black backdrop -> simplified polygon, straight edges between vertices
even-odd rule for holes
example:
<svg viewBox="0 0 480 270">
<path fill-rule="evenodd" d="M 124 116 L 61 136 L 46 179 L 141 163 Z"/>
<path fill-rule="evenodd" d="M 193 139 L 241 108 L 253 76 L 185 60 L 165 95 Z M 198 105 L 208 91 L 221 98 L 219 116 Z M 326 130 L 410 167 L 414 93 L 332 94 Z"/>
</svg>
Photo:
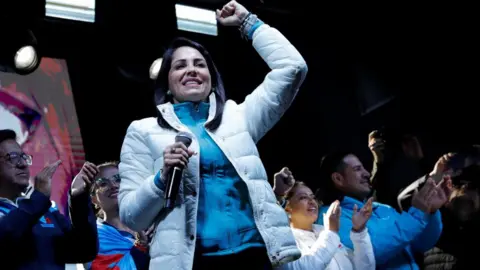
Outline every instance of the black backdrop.
<svg viewBox="0 0 480 270">
<path fill-rule="evenodd" d="M 354 149 L 370 167 L 371 159 L 367 146 L 367 134 L 371 129 L 385 124 L 411 127 L 419 133 L 432 160 L 441 153 L 458 145 L 475 142 L 479 134 L 476 128 L 477 54 L 472 21 L 467 7 L 456 13 L 451 7 L 381 7 L 377 6 L 315 7 L 308 1 L 241 1 L 269 24 L 279 29 L 300 51 L 309 65 L 309 74 L 294 104 L 281 121 L 259 144 L 260 153 L 270 175 L 287 164 L 302 181 L 314 178 L 321 155 L 330 150 L 340 147 Z M 236 29 L 221 29 L 218 38 L 175 31 L 173 4 L 167 0 L 153 7 L 150 1 L 97 1 L 97 23 L 93 25 L 67 23 L 51 20 L 39 28 L 40 39 L 48 55 L 67 58 L 87 159 L 96 162 L 118 159 L 121 145 L 127 127 L 132 120 L 154 115 L 153 91 L 147 77 L 150 63 L 162 53 L 162 49 L 172 37 L 180 35 L 195 39 L 205 45 L 213 56 L 223 76 L 229 98 L 240 101 L 260 83 L 268 70 L 246 40 L 241 40 Z M 368 105 L 361 102 L 367 97 L 371 104 L 385 96 L 394 96 L 394 100 L 367 114 L 363 114 L 362 108 Z"/>
</svg>

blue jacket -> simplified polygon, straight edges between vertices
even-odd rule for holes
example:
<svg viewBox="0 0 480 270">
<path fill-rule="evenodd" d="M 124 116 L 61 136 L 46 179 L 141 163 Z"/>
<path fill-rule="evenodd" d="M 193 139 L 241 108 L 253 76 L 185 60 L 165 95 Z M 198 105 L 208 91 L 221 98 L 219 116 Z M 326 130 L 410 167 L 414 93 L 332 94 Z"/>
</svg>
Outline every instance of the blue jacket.
<svg viewBox="0 0 480 270">
<path fill-rule="evenodd" d="M 377 265 L 377 269 L 394 269 L 399 270 L 403 269 L 414 270 L 419 269 L 413 257 L 414 252 L 424 253 L 435 245 L 441 235 L 443 224 L 442 226 L 441 215 L 438 210 L 435 214 L 429 215 L 413 207 L 407 212 L 398 213 L 395 209 L 387 205 L 378 203 L 374 203 L 372 216 L 368 222 L 367 226 L 371 239 Z M 341 223 L 339 235 L 342 243 L 353 250 L 353 244 L 349 237 L 352 226 L 351 220 L 355 203 L 360 209 L 364 203 L 349 197 L 345 197 L 341 203 L 342 211 L 340 223 Z M 320 210 L 319 218 L 316 223 L 323 224 L 323 214 L 328 210 L 328 206 L 324 206 Z"/>
<path fill-rule="evenodd" d="M 60 213 L 52 204 L 48 196 L 32 189 L 30 194 L 26 197 L 17 199 L 16 205 L 5 199 L 0 200 L 0 243 L 1 269 L 7 269 L 64 270 L 66 263 L 85 263 L 94 259 L 98 251 L 98 240 L 96 220 L 90 200 L 89 194 L 85 193 L 69 200 L 71 221 Z"/>
</svg>

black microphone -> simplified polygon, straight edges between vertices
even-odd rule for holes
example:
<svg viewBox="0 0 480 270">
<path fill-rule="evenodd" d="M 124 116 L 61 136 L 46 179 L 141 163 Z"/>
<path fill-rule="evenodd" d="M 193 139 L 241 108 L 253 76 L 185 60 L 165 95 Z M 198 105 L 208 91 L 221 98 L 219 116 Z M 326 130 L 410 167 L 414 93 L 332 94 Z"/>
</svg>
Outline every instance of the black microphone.
<svg viewBox="0 0 480 270">
<path fill-rule="evenodd" d="M 176 199 L 179 189 L 182 178 L 183 173 L 183 169 L 176 166 L 169 170 L 168 175 L 166 186 L 165 195 L 165 199 L 166 203 L 165 207 L 170 210 L 174 208 Z M 175 142 L 180 142 L 184 144 L 188 148 L 192 141 L 192 135 L 187 132 L 179 132 L 175 138 Z"/>
</svg>

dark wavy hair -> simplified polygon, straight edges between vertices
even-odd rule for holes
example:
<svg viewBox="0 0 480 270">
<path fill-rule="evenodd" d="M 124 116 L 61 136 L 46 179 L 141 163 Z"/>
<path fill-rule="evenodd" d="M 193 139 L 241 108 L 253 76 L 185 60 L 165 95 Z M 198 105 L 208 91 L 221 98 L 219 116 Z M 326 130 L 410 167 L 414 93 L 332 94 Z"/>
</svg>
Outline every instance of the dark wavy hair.
<svg viewBox="0 0 480 270">
<path fill-rule="evenodd" d="M 215 130 L 221 123 L 224 106 L 226 99 L 224 85 L 219 72 L 215 65 L 211 56 L 205 48 L 197 42 L 184 38 L 176 38 L 172 42 L 163 55 L 163 60 L 154 86 L 155 88 L 155 104 L 159 105 L 167 102 L 171 102 L 173 98 L 171 95 L 166 95 L 169 89 L 168 76 L 171 66 L 173 54 L 177 48 L 187 46 L 196 49 L 202 54 L 206 61 L 211 77 L 212 84 L 216 97 L 216 110 L 215 117 L 205 126 L 211 130 Z M 160 126 L 164 128 L 171 128 L 162 116 L 159 111 L 157 121 Z"/>
<path fill-rule="evenodd" d="M 6 140 L 16 140 L 16 134 L 13 130 L 7 129 L 2 129 L 4 130 L 0 130 L 0 143 L 1 143 Z"/>
</svg>

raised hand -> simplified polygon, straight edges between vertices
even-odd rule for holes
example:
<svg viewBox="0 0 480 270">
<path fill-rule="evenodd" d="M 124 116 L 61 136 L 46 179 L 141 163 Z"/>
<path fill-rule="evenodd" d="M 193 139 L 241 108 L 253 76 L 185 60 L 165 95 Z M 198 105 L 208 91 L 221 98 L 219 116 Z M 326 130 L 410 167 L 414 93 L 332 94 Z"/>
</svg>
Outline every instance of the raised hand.
<svg viewBox="0 0 480 270">
<path fill-rule="evenodd" d="M 355 203 L 352 218 L 352 227 L 353 231 L 358 232 L 360 232 L 364 230 L 366 226 L 367 221 L 368 221 L 372 214 L 373 208 L 372 206 L 373 202 L 373 198 L 370 198 L 358 212 L 358 207 Z"/>
<path fill-rule="evenodd" d="M 295 180 L 291 171 L 286 167 L 283 167 L 281 171 L 277 172 L 274 176 L 274 185 L 273 189 L 275 194 L 278 196 L 283 196 L 288 193 L 295 183 Z"/>
<path fill-rule="evenodd" d="M 418 191 L 416 191 L 412 197 L 412 207 L 414 207 L 426 213 L 431 213 L 432 207 L 430 202 L 430 198 L 431 198 L 435 191 L 434 191 L 436 187 L 435 183 L 433 179 L 429 178 L 426 182 L 424 186 Z"/>
<path fill-rule="evenodd" d="M 61 162 L 60 160 L 57 161 L 44 167 L 36 176 L 35 176 L 33 185 L 34 189 L 42 193 L 48 197 L 50 197 L 51 191 L 51 180 L 54 174 Z"/>
<path fill-rule="evenodd" d="M 225 26 L 240 26 L 241 24 L 248 14 L 248 10 L 243 6 L 235 1 L 230 1 L 230 2 L 223 6 L 224 7 L 220 10 L 217 9 L 216 13 L 218 22 Z"/>
<path fill-rule="evenodd" d="M 95 177 L 98 173 L 98 168 L 94 164 L 89 162 L 85 162 L 81 170 L 75 177 L 73 180 L 71 187 L 71 196 L 74 197 L 79 195 L 85 192 L 88 192 L 92 184 Z"/>
<path fill-rule="evenodd" d="M 429 202 L 430 204 L 430 211 L 433 212 L 439 209 L 447 203 L 449 199 L 452 192 L 452 184 L 451 180 L 449 176 L 445 176 L 441 182 L 436 185 L 432 192 L 432 195 Z"/>
<path fill-rule="evenodd" d="M 373 131 L 369 134 L 368 143 L 369 148 L 371 151 L 374 157 L 375 162 L 378 163 L 382 163 L 384 159 L 384 157 L 385 141 L 381 138 L 380 138 L 377 130 Z"/>
<path fill-rule="evenodd" d="M 453 153 L 449 153 L 444 155 L 443 155 L 436 163 L 430 175 L 435 180 L 440 181 L 442 178 L 443 180 L 443 174 L 448 172 L 449 168 L 448 167 L 448 163 L 454 155 Z"/>
<path fill-rule="evenodd" d="M 339 232 L 341 211 L 340 203 L 337 199 L 337 201 L 333 202 L 330 206 L 326 213 L 325 213 L 323 218 L 324 220 L 324 227 L 328 230 L 338 233 Z"/>
</svg>

